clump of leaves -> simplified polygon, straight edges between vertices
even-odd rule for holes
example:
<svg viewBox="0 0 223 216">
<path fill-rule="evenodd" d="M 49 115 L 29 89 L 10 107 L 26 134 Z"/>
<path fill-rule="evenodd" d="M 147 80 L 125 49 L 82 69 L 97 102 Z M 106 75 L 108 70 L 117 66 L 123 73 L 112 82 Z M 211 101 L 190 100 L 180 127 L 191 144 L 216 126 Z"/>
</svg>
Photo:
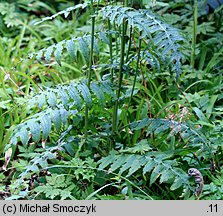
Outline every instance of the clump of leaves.
<svg viewBox="0 0 223 216">
<path fill-rule="evenodd" d="M 218 141 L 211 145 L 214 140 L 212 136 L 219 133 L 211 121 L 219 120 L 219 107 L 215 110 L 215 105 L 221 100 L 220 93 L 214 89 L 215 95 L 211 97 L 209 92 L 199 95 L 186 92 L 196 84 L 192 83 L 187 72 L 196 70 L 196 50 L 195 41 L 193 37 L 193 60 L 188 67 L 188 52 L 190 51 L 180 31 L 164 22 L 155 14 L 148 10 L 138 10 L 120 5 L 102 6 L 101 10 L 94 14 L 93 0 L 91 6 L 91 32 L 79 37 L 73 36 L 36 52 L 31 54 L 30 58 L 49 64 L 53 57 L 59 65 L 63 66 L 62 56 L 68 54 L 73 63 L 80 61 L 84 65 L 83 70 L 87 75 L 87 81 L 72 82 L 45 89 L 29 101 L 30 116 L 17 125 L 5 150 L 5 170 L 12 159 L 17 160 L 17 165 L 26 159 L 23 169 L 16 168 L 17 184 L 26 183 L 20 190 L 12 190 L 17 187 L 13 179 L 11 186 L 11 192 L 21 197 L 31 196 L 47 199 L 81 199 L 91 197 L 104 197 L 103 189 L 114 185 L 113 181 L 117 183 L 115 192 L 106 188 L 111 195 L 121 193 L 122 186 L 118 185 L 122 182 L 126 186 L 131 199 L 134 193 L 143 196 L 148 193 L 152 193 L 151 199 L 156 198 L 155 194 L 164 187 L 171 193 L 165 197 L 176 199 L 186 199 L 191 198 L 193 189 L 187 175 L 187 168 L 192 167 L 205 167 L 209 165 L 205 160 L 212 161 L 212 165 L 216 170 L 217 157 L 222 157 L 222 153 L 216 153 L 220 146 L 221 137 L 217 135 Z M 210 72 L 220 62 L 213 63 L 217 57 L 222 57 L 219 51 L 206 66 L 201 62 L 199 70 L 205 69 L 205 74 Z M 70 11 L 89 6 L 81 4 L 44 18 L 41 22 L 53 19 L 62 13 L 67 17 Z M 167 93 L 178 90 L 173 96 L 178 98 L 174 102 L 170 96 L 166 96 L 164 101 L 162 92 Z M 199 33 L 205 34 L 203 26 L 209 27 L 209 34 L 215 30 L 209 25 L 199 25 Z M 188 89 L 183 91 L 179 83 L 186 79 L 185 85 L 189 85 Z M 100 20 L 101 29 L 95 31 L 96 19 Z M 40 176 L 40 170 L 48 170 L 49 175 Z M 184 104 L 181 111 L 179 107 L 174 110 L 173 104 Z M 206 127 L 214 128 L 207 138 Z M 33 176 L 36 172 L 38 185 L 34 184 Z M 187 69 L 182 75 L 182 62 Z M 183 45 L 188 49 L 183 56 Z M 99 179 L 102 171 L 105 179 Z M 177 83 L 175 90 L 171 83 Z M 191 115 L 186 111 L 190 109 Z M 197 83 L 204 82 L 200 79 Z M 222 86 L 220 81 L 217 86 Z M 18 149 L 22 154 L 17 154 Z M 154 187 L 159 182 L 159 187 Z M 206 56 L 202 54 L 205 61 Z M 144 192 L 141 187 L 145 188 Z"/>
<path fill-rule="evenodd" d="M 40 196 L 44 193 L 46 199 L 84 199 L 93 189 L 92 181 L 93 181 L 96 175 L 95 170 L 96 164 L 91 158 L 86 158 L 84 161 L 79 158 L 77 158 L 70 161 L 62 163 L 64 165 L 58 165 L 58 170 L 56 171 L 55 169 L 57 166 L 51 166 L 50 170 L 52 170 L 53 174 L 46 176 L 44 185 L 40 185 L 36 187 L 32 191 L 33 194 L 38 193 L 34 196 Z M 60 174 L 63 167 L 68 171 L 66 175 L 64 171 Z"/>
</svg>

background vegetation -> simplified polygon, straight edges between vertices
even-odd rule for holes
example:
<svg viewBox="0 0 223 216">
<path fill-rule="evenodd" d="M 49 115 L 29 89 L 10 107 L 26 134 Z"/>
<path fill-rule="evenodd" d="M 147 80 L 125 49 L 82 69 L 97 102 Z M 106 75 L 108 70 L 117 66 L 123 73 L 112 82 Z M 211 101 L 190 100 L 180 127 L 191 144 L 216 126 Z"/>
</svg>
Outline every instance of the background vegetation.
<svg viewBox="0 0 223 216">
<path fill-rule="evenodd" d="M 0 182 L 0 199 L 110 199 L 114 200 L 133 199 L 165 200 L 170 199 L 223 199 L 223 151 L 222 147 L 223 139 L 222 77 L 223 67 L 223 2 L 219 0 L 205 1 L 176 0 L 172 1 L 135 0 L 115 1 L 104 0 L 66 1 L 61 0 L 47 1 L 18 0 L 14 1 L 0 1 L 0 161 L 1 165 Z M 201 173 L 200 179 L 188 176 L 188 170 L 193 167 Z M 200 185 L 204 190 L 198 191 Z"/>
</svg>

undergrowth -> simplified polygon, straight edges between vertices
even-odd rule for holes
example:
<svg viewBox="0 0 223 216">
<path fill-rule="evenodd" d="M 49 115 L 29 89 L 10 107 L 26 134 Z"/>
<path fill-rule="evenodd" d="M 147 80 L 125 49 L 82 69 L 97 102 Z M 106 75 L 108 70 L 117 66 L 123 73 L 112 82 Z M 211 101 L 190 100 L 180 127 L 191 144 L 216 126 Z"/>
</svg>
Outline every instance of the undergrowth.
<svg viewBox="0 0 223 216">
<path fill-rule="evenodd" d="M 17 39 L 5 39 L 11 42 L 5 57 L 6 61 L 1 61 L 1 94 L 0 111 L 1 117 L 0 150 L 2 154 L 2 171 L 0 175 L 0 191 L 3 199 L 184 199 L 222 199 L 222 138 L 222 54 L 222 23 L 214 22 L 222 16 L 222 7 L 212 12 L 205 10 L 205 4 L 202 0 L 192 4 L 188 1 L 175 1 L 152 4 L 145 2 L 139 5 L 130 1 L 109 3 L 101 0 L 99 5 L 91 0 L 57 11 L 53 10 L 53 6 L 45 5 L 51 15 L 33 19 L 34 25 L 21 24 L 21 32 Z M 191 166 L 200 171 L 204 180 L 204 190 L 198 198 L 195 193 L 197 186 L 187 172 Z M 67 26 L 59 36 L 50 34 L 61 24 Z M 0 56 L 6 51 L 4 40 L 0 48 Z M 13 26 L 8 24 L 7 15 L 3 14 L 4 25 Z M 50 29 L 37 34 L 37 30 L 50 27 Z M 30 48 L 37 43 L 35 50 Z M 15 60 L 11 63 L 12 56 Z"/>
</svg>

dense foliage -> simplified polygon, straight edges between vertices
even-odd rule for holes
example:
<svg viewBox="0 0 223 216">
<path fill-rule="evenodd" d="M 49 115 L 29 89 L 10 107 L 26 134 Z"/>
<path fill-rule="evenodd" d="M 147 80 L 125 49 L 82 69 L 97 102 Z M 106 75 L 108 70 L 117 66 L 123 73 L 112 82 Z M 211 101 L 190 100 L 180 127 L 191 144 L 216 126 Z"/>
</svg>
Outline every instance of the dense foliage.
<svg viewBox="0 0 223 216">
<path fill-rule="evenodd" d="M 1 199 L 146 199 L 154 200 L 175 199 L 223 199 L 223 151 L 222 147 L 223 139 L 222 77 L 223 67 L 223 10 L 222 1 L 185 1 L 181 0 L 169 1 L 136 0 L 114 1 L 99 0 L 71 1 L 41 1 L 20 0 L 16 1 L 0 1 L 0 152 L 1 158 L 0 191 Z"/>
</svg>

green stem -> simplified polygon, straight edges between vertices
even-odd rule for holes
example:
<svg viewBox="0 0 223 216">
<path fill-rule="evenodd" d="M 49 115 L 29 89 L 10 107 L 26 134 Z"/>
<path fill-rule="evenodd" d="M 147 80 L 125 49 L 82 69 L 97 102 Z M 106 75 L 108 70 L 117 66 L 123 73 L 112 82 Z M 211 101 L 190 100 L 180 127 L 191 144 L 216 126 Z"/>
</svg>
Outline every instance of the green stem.
<svg viewBox="0 0 223 216">
<path fill-rule="evenodd" d="M 136 71 L 134 77 L 134 79 L 132 89 L 131 94 L 127 107 L 125 111 L 125 124 L 127 124 L 127 117 L 129 108 L 133 95 L 136 83 L 137 73 L 138 75 L 139 63 L 140 59 L 141 43 L 141 39 L 139 39 L 139 46 L 137 58 Z M 127 136 L 128 140 L 128 144 L 130 144 L 130 137 L 128 132 L 128 128 L 125 128 L 125 129 Z"/>
<path fill-rule="evenodd" d="M 118 56 L 118 31 L 119 31 L 116 26 L 114 21 L 115 36 L 115 42 L 116 52 L 116 56 Z"/>
<path fill-rule="evenodd" d="M 88 83 L 87 82 L 89 88 L 90 85 L 92 72 L 92 70 L 93 57 L 94 45 L 94 40 L 95 24 L 95 20 L 94 11 L 93 0 L 91 0 L 91 14 L 92 22 L 91 37 L 91 44 L 90 57 L 89 68 L 88 79 L 87 77 Z"/>
<path fill-rule="evenodd" d="M 93 55 L 94 47 L 94 38 L 95 26 L 95 22 L 94 9 L 93 0 L 91 0 L 91 17 L 92 21 L 91 38 L 91 48 L 90 53 L 89 70 L 87 76 L 87 86 L 90 87 L 92 72 Z M 85 137 L 87 137 L 88 125 L 88 107 L 86 107 L 85 112 Z"/>
<path fill-rule="evenodd" d="M 194 6 L 193 19 L 193 29 L 192 44 L 191 60 L 191 65 L 193 70 L 194 69 L 195 63 L 195 56 L 196 46 L 197 30 L 197 23 L 198 13 L 198 9 L 197 0 L 195 0 Z"/>
<path fill-rule="evenodd" d="M 109 46 L 110 60 L 111 66 L 113 63 L 113 59 L 112 44 L 112 37 L 111 33 L 110 33 L 109 34 Z M 113 70 L 113 69 L 114 68 L 110 67 L 111 79 L 112 84 L 113 82 L 113 77 L 114 79 L 113 75 L 114 77 Z M 110 29 L 111 31 L 111 23 L 109 19 L 108 20 L 108 26 L 109 32 L 111 32 Z"/>
<path fill-rule="evenodd" d="M 119 73 L 118 78 L 118 88 L 116 94 L 117 97 L 115 103 L 113 113 L 113 114 L 112 132 L 113 136 L 117 129 L 117 123 L 118 125 L 117 118 L 118 108 L 118 104 L 120 96 L 122 84 L 123 74 L 124 57 L 125 55 L 125 33 L 126 23 L 124 22 L 123 21 L 122 28 L 121 46 L 120 57 Z"/>
<path fill-rule="evenodd" d="M 129 59 L 129 55 L 132 43 L 132 30 L 133 30 L 131 25 L 129 33 L 129 41 L 128 48 L 126 56 L 126 64 L 128 60 Z"/>
<path fill-rule="evenodd" d="M 129 108 L 129 106 L 131 102 L 133 95 L 136 83 L 137 74 L 139 69 L 140 54 L 141 48 L 141 38 L 139 38 L 139 46 L 137 58 L 136 71 L 135 76 L 134 74 L 134 79 L 132 89 L 131 94 L 127 108 Z M 141 34 L 140 35 L 141 37 Z"/>
</svg>

